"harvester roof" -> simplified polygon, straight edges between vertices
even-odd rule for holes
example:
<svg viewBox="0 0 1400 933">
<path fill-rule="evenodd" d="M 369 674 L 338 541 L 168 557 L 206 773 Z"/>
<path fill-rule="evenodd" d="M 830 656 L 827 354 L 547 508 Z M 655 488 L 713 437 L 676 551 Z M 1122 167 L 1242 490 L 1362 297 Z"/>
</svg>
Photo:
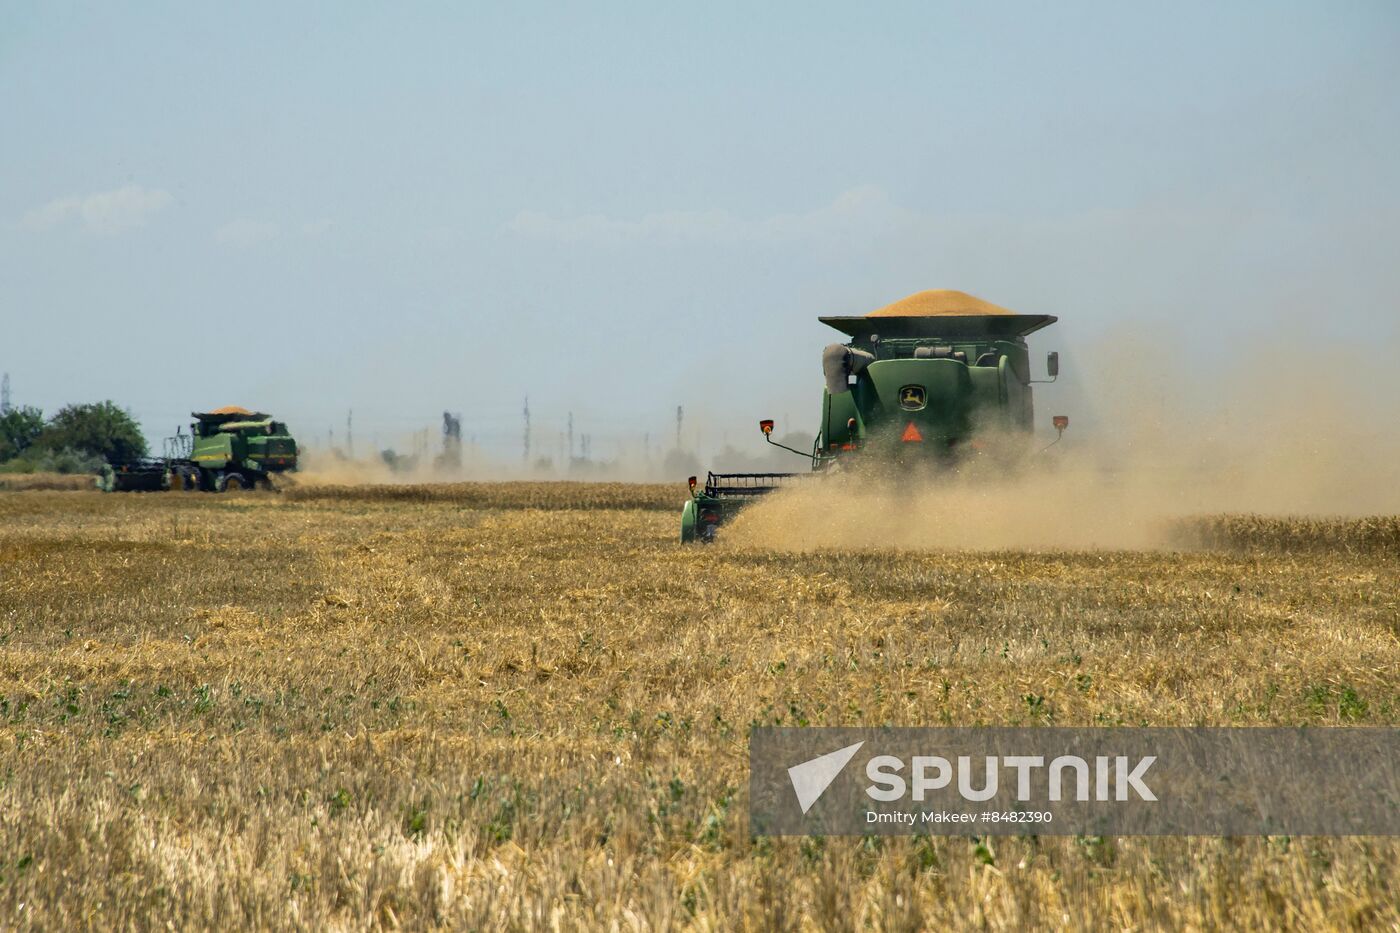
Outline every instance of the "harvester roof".
<svg viewBox="0 0 1400 933">
<path fill-rule="evenodd" d="M 1056 316 L 1019 314 L 960 291 L 952 290 L 927 290 L 915 294 L 863 316 L 819 317 L 820 321 L 852 337 L 867 337 L 873 334 L 891 337 L 1014 337 L 1027 335 L 1056 321 Z"/>
</svg>

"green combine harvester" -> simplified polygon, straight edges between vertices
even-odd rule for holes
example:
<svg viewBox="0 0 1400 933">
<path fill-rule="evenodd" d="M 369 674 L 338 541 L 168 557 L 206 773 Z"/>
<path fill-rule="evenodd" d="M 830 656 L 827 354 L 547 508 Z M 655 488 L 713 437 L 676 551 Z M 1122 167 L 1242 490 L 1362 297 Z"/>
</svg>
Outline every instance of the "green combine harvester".
<svg viewBox="0 0 1400 933">
<path fill-rule="evenodd" d="M 197 490 L 218 492 L 270 487 L 272 475 L 297 469 L 298 448 L 286 425 L 268 415 L 233 406 L 195 414 L 189 435 L 180 433 L 164 441 L 164 456 L 112 461 L 106 464 L 97 478 L 98 488 L 107 491 Z"/>
<path fill-rule="evenodd" d="M 902 477 L 964 468 L 975 460 L 992 460 L 1008 468 L 1031 451 L 1033 428 L 1032 382 L 1053 382 L 1058 374 L 1058 353 L 1048 354 L 1048 380 L 1032 380 L 1026 336 L 1057 321 L 1055 316 L 1018 314 L 958 291 L 937 290 L 918 293 L 865 316 L 818 318 L 851 339 L 827 346 L 821 355 L 825 379 L 820 430 L 810 451 L 796 450 L 773 441 L 774 421 L 764 420 L 759 425 L 768 443 L 809 459 L 811 470 L 800 473 L 709 473 L 703 488 L 690 477 L 691 496 L 682 509 L 681 542 L 712 541 L 719 527 L 745 505 L 769 492 L 829 473 L 872 467 Z M 1059 434 L 1068 426 L 1068 417 L 1056 415 L 1052 424 Z"/>
</svg>

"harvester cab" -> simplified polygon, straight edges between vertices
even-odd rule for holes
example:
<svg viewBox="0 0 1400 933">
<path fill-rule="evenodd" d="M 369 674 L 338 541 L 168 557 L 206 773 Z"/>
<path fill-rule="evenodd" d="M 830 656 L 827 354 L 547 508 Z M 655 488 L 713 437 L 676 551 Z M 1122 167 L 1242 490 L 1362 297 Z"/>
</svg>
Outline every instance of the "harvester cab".
<svg viewBox="0 0 1400 933">
<path fill-rule="evenodd" d="M 703 490 L 693 478 L 692 495 L 682 511 L 682 541 L 713 540 L 719 526 L 743 505 L 772 490 L 862 462 L 877 462 L 902 473 L 955 469 L 975 458 L 996 457 L 1010 461 L 1028 452 L 1034 426 L 1032 383 L 1054 381 L 1058 375 L 1058 353 L 1050 353 L 1046 362 L 1047 379 L 1032 379 L 1026 336 L 1058 320 L 1050 315 L 1021 315 L 957 291 L 924 291 L 864 316 L 818 318 L 850 339 L 827 346 L 822 353 L 823 389 L 820 427 L 811 452 L 800 451 L 773 441 L 774 422 L 765 419 L 759 426 L 768 443 L 809 459 L 809 470 L 803 473 L 763 474 L 709 474 Z M 1057 415 L 1053 425 L 1061 435 L 1069 419 Z"/>
</svg>

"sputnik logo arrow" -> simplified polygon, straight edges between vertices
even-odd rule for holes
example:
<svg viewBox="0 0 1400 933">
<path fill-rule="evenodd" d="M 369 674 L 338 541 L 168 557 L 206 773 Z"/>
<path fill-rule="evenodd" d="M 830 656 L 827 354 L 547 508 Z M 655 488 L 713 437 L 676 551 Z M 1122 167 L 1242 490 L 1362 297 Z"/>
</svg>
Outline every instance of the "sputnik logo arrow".
<svg viewBox="0 0 1400 933">
<path fill-rule="evenodd" d="M 864 741 L 809 760 L 787 769 L 803 814 L 807 813 L 863 745 Z"/>
</svg>

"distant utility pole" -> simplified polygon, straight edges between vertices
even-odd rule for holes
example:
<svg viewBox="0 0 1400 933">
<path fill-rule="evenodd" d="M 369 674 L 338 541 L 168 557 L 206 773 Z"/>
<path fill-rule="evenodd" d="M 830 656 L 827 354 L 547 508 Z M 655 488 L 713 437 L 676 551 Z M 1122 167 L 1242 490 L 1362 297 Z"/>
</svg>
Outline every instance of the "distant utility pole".
<svg viewBox="0 0 1400 933">
<path fill-rule="evenodd" d="M 681 442 L 683 419 L 683 406 L 678 405 L 676 412 L 676 443 L 675 445 L 678 450 L 681 446 Z"/>
<path fill-rule="evenodd" d="M 530 423 L 530 413 L 528 395 L 524 399 L 523 417 L 524 419 L 524 438 L 523 447 L 524 453 L 523 460 L 528 465 L 530 461 L 530 444 L 531 440 Z"/>
<path fill-rule="evenodd" d="M 354 454 L 353 447 L 352 421 L 353 415 L 353 410 L 347 410 L 346 433 L 347 457 L 353 458 Z"/>
<path fill-rule="evenodd" d="M 443 452 L 442 457 L 445 464 L 452 467 L 459 467 L 461 463 L 461 413 L 454 414 L 444 410 L 443 415 Z"/>
<path fill-rule="evenodd" d="M 8 372 L 5 372 L 0 380 L 0 415 L 4 415 L 9 413 L 11 409 L 11 402 L 10 379 Z"/>
<path fill-rule="evenodd" d="M 569 460 L 572 461 L 574 457 L 574 444 L 573 415 L 570 410 L 567 419 L 568 451 Z"/>
</svg>

